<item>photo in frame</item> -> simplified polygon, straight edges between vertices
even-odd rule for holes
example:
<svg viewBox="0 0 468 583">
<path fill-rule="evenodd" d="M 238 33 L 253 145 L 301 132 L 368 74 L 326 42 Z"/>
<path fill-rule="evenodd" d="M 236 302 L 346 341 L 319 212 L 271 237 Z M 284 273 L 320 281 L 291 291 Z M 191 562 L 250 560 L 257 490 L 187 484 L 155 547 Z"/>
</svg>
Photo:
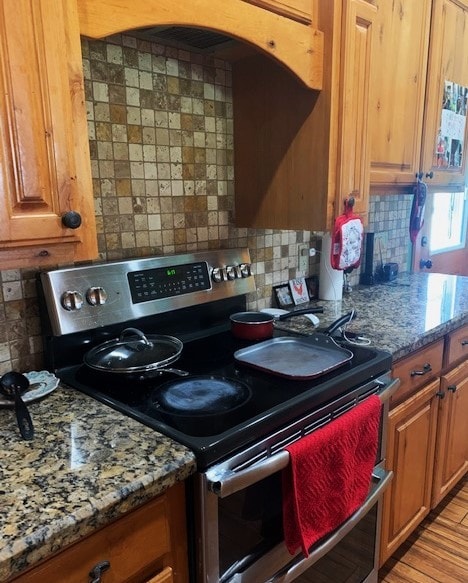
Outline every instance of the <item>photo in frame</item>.
<svg viewBox="0 0 468 583">
<path fill-rule="evenodd" d="M 292 298 L 295 305 L 303 304 L 309 301 L 309 296 L 306 284 L 305 277 L 289 280 L 289 285 L 291 293 Z"/>
<path fill-rule="evenodd" d="M 280 308 L 286 308 L 291 307 L 295 305 L 291 294 L 290 288 L 288 283 L 287 283 L 276 286 L 274 286 L 273 289 L 277 306 Z"/>
<path fill-rule="evenodd" d="M 317 300 L 318 298 L 318 293 L 319 281 L 318 276 L 314 275 L 310 276 L 305 278 L 305 279 L 308 292 L 309 296 L 309 300 Z"/>
</svg>

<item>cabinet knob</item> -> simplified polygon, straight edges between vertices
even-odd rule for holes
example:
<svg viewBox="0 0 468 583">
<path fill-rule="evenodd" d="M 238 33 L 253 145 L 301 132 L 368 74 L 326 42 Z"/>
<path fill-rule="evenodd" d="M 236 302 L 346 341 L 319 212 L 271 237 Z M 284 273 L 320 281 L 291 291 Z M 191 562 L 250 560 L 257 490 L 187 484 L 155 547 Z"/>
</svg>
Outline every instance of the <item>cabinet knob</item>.
<svg viewBox="0 0 468 583">
<path fill-rule="evenodd" d="M 450 391 L 454 393 L 457 391 L 457 386 L 455 385 L 450 385 L 446 388 Z"/>
<path fill-rule="evenodd" d="M 415 176 L 418 180 L 421 180 L 424 174 L 422 173 L 424 172 L 419 171 L 421 172 L 416 173 Z"/>
<path fill-rule="evenodd" d="M 427 172 L 425 175 L 426 178 L 432 179 L 434 175 L 433 171 L 429 171 L 431 172 Z"/>
<path fill-rule="evenodd" d="M 73 229 L 78 229 L 76 228 L 80 227 L 82 221 L 81 216 L 78 212 L 74 211 L 70 211 L 65 213 L 62 217 L 62 223 L 65 227 Z"/>
<path fill-rule="evenodd" d="M 426 259 L 426 260 L 421 259 L 420 262 L 420 269 L 427 268 L 427 269 L 431 269 L 433 264 L 431 260 L 430 259 Z"/>
<path fill-rule="evenodd" d="M 429 363 L 425 363 L 422 368 L 421 370 L 412 370 L 410 373 L 411 377 L 416 376 L 422 376 L 432 371 L 432 367 Z"/>
<path fill-rule="evenodd" d="M 110 562 L 106 560 L 105 560 L 96 564 L 89 573 L 90 581 L 89 583 L 101 583 L 101 577 L 102 573 L 110 568 Z"/>
<path fill-rule="evenodd" d="M 445 397 L 445 393 L 442 391 L 438 391 L 435 395 L 441 399 L 443 399 Z"/>
</svg>

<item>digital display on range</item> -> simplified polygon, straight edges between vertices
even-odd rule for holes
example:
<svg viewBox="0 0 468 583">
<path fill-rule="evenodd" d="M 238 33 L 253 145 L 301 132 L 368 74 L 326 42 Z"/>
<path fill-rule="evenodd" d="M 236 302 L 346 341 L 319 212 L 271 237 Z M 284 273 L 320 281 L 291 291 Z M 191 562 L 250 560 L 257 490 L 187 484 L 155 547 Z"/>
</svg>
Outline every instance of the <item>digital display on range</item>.
<svg viewBox="0 0 468 583">
<path fill-rule="evenodd" d="M 211 288 L 211 284 L 207 265 L 206 261 L 187 264 L 163 267 L 132 272 L 127 274 L 133 304 L 159 299 L 177 296 L 203 290 L 207 290 Z"/>
</svg>

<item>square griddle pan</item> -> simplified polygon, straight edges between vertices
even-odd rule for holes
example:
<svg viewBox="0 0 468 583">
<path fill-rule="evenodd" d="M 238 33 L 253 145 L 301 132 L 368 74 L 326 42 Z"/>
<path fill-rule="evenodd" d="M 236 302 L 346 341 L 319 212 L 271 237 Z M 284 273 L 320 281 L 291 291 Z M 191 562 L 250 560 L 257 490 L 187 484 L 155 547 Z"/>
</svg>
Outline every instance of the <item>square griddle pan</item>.
<svg viewBox="0 0 468 583">
<path fill-rule="evenodd" d="M 241 363 L 263 371 L 291 379 L 306 380 L 317 377 L 344 364 L 352 358 L 353 354 L 350 350 L 340 347 L 332 338 L 325 334 L 316 333 L 314 335 L 302 338 L 278 337 L 267 340 L 239 350 L 234 353 L 234 358 Z"/>
</svg>

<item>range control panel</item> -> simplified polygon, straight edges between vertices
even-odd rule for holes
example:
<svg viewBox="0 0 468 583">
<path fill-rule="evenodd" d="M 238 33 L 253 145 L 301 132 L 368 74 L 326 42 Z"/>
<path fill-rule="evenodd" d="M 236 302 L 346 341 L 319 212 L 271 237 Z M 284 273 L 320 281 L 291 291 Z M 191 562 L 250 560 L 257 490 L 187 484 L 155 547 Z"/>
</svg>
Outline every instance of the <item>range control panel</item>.
<svg viewBox="0 0 468 583">
<path fill-rule="evenodd" d="M 41 273 L 40 280 L 53 333 L 57 336 L 113 324 L 251 292 L 255 290 L 255 286 L 248 249 L 231 249 L 131 260 L 49 271 Z"/>
</svg>

